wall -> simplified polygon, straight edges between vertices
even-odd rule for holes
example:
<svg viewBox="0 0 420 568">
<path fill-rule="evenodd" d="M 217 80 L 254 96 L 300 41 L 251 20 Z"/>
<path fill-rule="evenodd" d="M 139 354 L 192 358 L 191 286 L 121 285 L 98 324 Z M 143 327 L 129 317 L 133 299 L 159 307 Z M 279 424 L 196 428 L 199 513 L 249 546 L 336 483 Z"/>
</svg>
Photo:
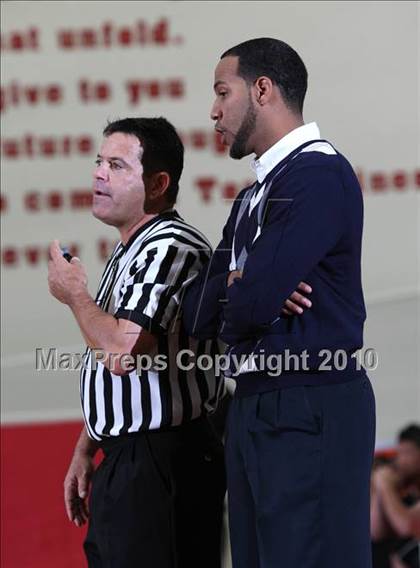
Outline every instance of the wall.
<svg viewBox="0 0 420 568">
<path fill-rule="evenodd" d="M 186 147 L 186 161 L 178 207 L 183 217 L 200 228 L 216 244 L 234 196 L 252 176 L 248 158 L 238 162 L 229 159 L 216 141 L 209 116 L 212 100 L 213 69 L 222 51 L 250 37 L 275 36 L 295 46 L 308 67 L 310 80 L 305 113 L 306 122 L 317 121 L 324 136 L 349 158 L 360 177 L 365 196 L 365 227 L 363 249 L 363 279 L 368 308 L 365 346 L 377 349 L 380 365 L 371 374 L 377 398 L 377 445 L 392 443 L 396 430 L 420 415 L 419 357 L 419 190 L 420 184 L 418 122 L 418 3 L 412 2 L 310 2 L 38 2 L 2 2 L 1 131 L 1 167 L 2 367 L 1 395 L 2 441 L 2 564 L 5 568 L 72 567 L 82 565 L 81 533 L 67 523 L 62 504 L 62 480 L 80 424 L 77 371 L 40 372 L 35 370 L 35 348 L 57 347 L 59 352 L 84 350 L 80 335 L 68 309 L 49 297 L 46 278 L 46 249 L 53 238 L 73 247 L 88 268 L 90 289 L 93 294 L 108 250 L 118 233 L 92 218 L 89 210 L 91 174 L 105 121 L 130 115 L 165 116 L 182 132 Z"/>
<path fill-rule="evenodd" d="M 90 290 L 94 291 L 109 246 L 118 237 L 115 231 L 93 219 L 88 208 L 92 166 L 106 120 L 131 115 L 165 115 L 183 134 L 187 150 L 179 207 L 181 214 L 198 227 L 216 244 L 235 193 L 252 177 L 248 158 L 238 162 L 229 159 L 215 140 L 209 115 L 212 99 L 213 68 L 223 50 L 249 37 L 272 36 L 281 38 L 297 48 L 309 70 L 310 81 L 305 114 L 306 121 L 318 121 L 322 134 L 351 160 L 360 177 L 365 193 L 365 224 L 363 270 L 364 286 L 368 304 L 411 298 L 418 294 L 418 190 L 420 182 L 416 112 L 418 99 L 416 30 L 418 26 L 416 2 L 75 2 L 3 2 L 2 7 L 2 74 L 1 79 L 2 151 L 2 353 L 3 357 L 2 418 L 5 422 L 75 418 L 80 416 L 76 372 L 35 372 L 35 348 L 55 346 L 61 350 L 83 350 L 81 338 L 68 310 L 49 297 L 46 280 L 46 248 L 53 238 L 74 246 L 89 270 Z M 391 439 L 395 420 L 382 423 L 380 439 Z M 405 331 L 410 338 L 418 332 L 418 318 L 412 318 Z M 392 415 L 392 401 L 387 398 L 379 412 Z M 372 347 L 381 342 L 380 330 L 369 338 Z M 418 374 L 406 384 L 415 390 Z M 380 383 L 380 367 L 374 379 Z"/>
</svg>

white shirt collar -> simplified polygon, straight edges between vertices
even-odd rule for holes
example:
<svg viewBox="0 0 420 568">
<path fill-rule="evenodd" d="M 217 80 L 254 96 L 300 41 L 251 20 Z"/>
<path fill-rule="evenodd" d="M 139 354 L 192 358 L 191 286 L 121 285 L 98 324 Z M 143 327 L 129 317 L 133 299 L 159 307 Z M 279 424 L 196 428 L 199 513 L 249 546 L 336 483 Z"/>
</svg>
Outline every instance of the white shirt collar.
<svg viewBox="0 0 420 568">
<path fill-rule="evenodd" d="M 270 148 L 259 158 L 252 161 L 251 166 L 257 177 L 258 182 L 262 182 L 270 171 L 282 160 L 290 154 L 294 150 L 303 144 L 308 141 L 320 139 L 320 132 L 317 123 L 313 122 L 301 126 L 293 130 L 281 139 Z"/>
</svg>

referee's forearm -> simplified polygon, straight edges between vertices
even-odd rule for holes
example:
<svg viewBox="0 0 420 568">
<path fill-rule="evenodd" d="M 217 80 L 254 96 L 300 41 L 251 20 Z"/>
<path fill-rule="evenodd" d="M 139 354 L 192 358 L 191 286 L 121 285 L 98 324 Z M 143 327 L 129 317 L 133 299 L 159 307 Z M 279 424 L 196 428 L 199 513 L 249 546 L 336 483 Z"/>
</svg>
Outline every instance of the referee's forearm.
<svg viewBox="0 0 420 568">
<path fill-rule="evenodd" d="M 123 362 L 127 355 L 134 357 L 139 354 L 149 354 L 155 351 L 157 346 L 157 339 L 153 334 L 129 319 L 117 318 L 101 309 L 85 289 L 74 295 L 69 305 L 73 313 L 88 346 L 92 349 L 102 351 L 101 361 L 110 372 L 116 375 L 124 375 L 133 370 L 130 361 Z"/>
<path fill-rule="evenodd" d="M 98 442 L 93 439 L 89 437 L 85 425 L 81 432 L 75 447 L 74 452 L 75 455 L 81 454 L 91 456 L 89 457 L 94 457 L 99 447 Z"/>
<path fill-rule="evenodd" d="M 93 349 L 101 349 L 108 353 L 112 353 L 116 350 L 118 331 L 118 321 L 111 315 L 101 310 L 97 305 L 89 294 L 87 290 L 83 290 L 73 297 L 69 305 L 77 322 L 85 340 L 88 346 Z"/>
</svg>

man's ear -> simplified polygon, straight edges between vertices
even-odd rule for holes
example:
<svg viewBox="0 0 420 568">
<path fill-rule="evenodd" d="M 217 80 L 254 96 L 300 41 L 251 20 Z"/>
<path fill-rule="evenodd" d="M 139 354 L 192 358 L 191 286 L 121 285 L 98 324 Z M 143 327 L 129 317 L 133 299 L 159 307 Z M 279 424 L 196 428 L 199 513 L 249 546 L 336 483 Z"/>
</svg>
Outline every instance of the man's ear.
<svg viewBox="0 0 420 568">
<path fill-rule="evenodd" d="M 261 76 L 254 82 L 255 96 L 258 104 L 263 106 L 269 102 L 272 96 L 273 92 L 273 85 L 272 81 L 269 77 Z"/>
<path fill-rule="evenodd" d="M 170 175 L 166 172 L 157 172 L 151 175 L 148 180 L 147 186 L 147 195 L 149 200 L 154 200 L 158 199 L 163 196 L 166 192 L 170 184 Z"/>
</svg>

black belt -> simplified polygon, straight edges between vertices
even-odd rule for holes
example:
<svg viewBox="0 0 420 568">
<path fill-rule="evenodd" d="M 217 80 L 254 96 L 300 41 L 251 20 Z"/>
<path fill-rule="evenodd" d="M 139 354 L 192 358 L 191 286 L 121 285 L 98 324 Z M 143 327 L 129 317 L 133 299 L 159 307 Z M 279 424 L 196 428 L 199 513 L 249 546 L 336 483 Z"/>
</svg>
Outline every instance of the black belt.
<svg viewBox="0 0 420 568">
<path fill-rule="evenodd" d="M 168 432 L 179 433 L 197 432 L 197 430 L 207 430 L 211 427 L 206 416 L 200 416 L 200 417 L 175 426 L 168 426 L 156 429 L 125 433 L 117 436 L 103 437 L 99 443 L 99 447 L 106 453 L 114 449 L 122 446 L 130 442 L 134 439 L 146 436 L 153 436 Z"/>
</svg>

